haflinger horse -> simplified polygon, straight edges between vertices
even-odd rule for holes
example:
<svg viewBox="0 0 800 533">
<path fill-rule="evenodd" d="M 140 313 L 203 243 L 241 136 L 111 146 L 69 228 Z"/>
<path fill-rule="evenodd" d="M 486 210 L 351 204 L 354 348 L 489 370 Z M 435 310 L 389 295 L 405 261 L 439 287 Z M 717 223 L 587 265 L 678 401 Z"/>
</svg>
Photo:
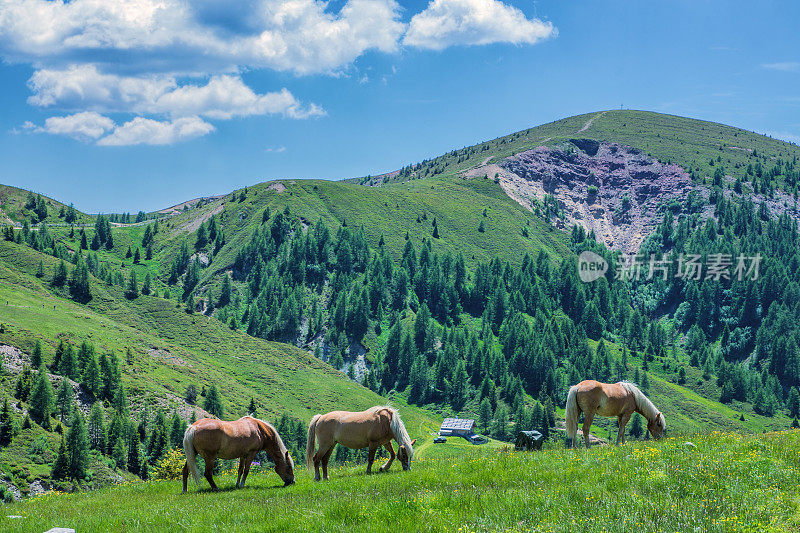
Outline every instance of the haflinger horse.
<svg viewBox="0 0 800 533">
<path fill-rule="evenodd" d="M 310 472 L 313 464 L 315 471 L 315 482 L 320 480 L 320 464 L 323 471 L 323 479 L 328 480 L 328 462 L 334 447 L 338 443 L 348 448 L 357 449 L 369 448 L 367 473 L 371 473 L 376 451 L 383 445 L 391 455 L 386 463 L 380 467 L 379 472 L 388 471 L 396 456 L 390 440 L 395 439 L 399 446 L 397 456 L 404 470 L 409 470 L 415 440 L 411 440 L 396 409 L 386 406 L 377 406 L 361 412 L 334 411 L 323 415 L 315 414 L 309 425 L 306 455 L 307 466 Z M 319 447 L 315 454 L 315 440 L 319 442 Z"/>
<path fill-rule="evenodd" d="M 625 427 L 634 412 L 640 413 L 648 422 L 648 430 L 655 439 L 662 438 L 666 428 L 665 417 L 635 384 L 624 381 L 612 384 L 603 383 L 592 380 L 585 380 L 571 387 L 568 393 L 566 408 L 566 421 L 567 437 L 571 439 L 572 445 L 576 446 L 576 435 L 580 413 L 584 412 L 583 434 L 586 447 L 590 448 L 589 431 L 595 414 L 608 417 L 618 416 L 618 430 L 617 445 L 625 443 Z"/>
<path fill-rule="evenodd" d="M 197 465 L 196 456 L 200 455 L 205 461 L 205 476 L 213 492 L 219 490 L 212 477 L 215 459 L 240 459 L 236 487 L 243 488 L 253 460 L 258 452 L 265 451 L 275 464 L 275 471 L 284 482 L 284 487 L 294 483 L 294 463 L 279 434 L 270 423 L 246 415 L 235 422 L 209 418 L 199 420 L 186 429 L 183 442 L 186 460 L 182 473 L 183 479 L 183 492 L 187 492 L 187 479 L 190 472 L 196 482 L 200 483 L 200 475 Z"/>
</svg>

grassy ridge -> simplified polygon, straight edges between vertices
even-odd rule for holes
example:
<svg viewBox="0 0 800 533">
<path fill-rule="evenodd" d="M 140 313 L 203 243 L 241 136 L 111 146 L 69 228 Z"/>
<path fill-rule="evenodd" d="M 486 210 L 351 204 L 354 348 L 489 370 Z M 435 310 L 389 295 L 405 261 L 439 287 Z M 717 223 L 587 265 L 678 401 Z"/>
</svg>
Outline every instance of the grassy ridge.
<svg viewBox="0 0 800 533">
<path fill-rule="evenodd" d="M 542 145 L 554 145 L 576 138 L 614 142 L 634 147 L 664 162 L 678 163 L 688 171 L 694 171 L 701 177 L 712 175 L 719 164 L 724 166 L 726 173 L 734 178 L 743 177 L 748 163 L 756 164 L 752 153 L 754 149 L 766 166 L 774 164 L 780 158 L 787 162 L 800 155 L 800 146 L 731 126 L 689 118 L 646 111 L 624 110 L 608 110 L 569 117 L 451 152 L 421 164 L 414 177 L 425 176 L 435 171 L 438 176 L 453 176 L 466 169 L 488 162 L 497 162 L 505 157 Z M 399 181 L 410 179 L 401 175 L 392 180 Z M 372 183 L 368 177 L 354 181 Z"/>
<path fill-rule="evenodd" d="M 411 471 L 366 476 L 362 467 L 333 469 L 330 482 L 313 483 L 305 472 L 298 472 L 297 484 L 283 490 L 275 473 L 252 475 L 245 489 L 233 490 L 235 472 L 220 476 L 222 492 L 215 494 L 204 489 L 181 496 L 179 481 L 128 484 L 88 494 L 48 495 L 8 506 L 0 521 L 3 531 L 42 531 L 54 526 L 71 527 L 77 530 L 206 531 L 210 528 L 227 531 L 375 531 L 390 528 L 401 531 L 723 531 L 790 531 L 800 527 L 796 483 L 800 470 L 800 431 L 751 436 L 716 433 L 691 439 L 691 445 L 675 439 L 582 451 L 558 449 L 531 453 L 472 449 L 447 454 L 450 443 L 441 445 L 437 456 L 415 458 Z M 22 516 L 11 520 L 4 515 Z"/>
</svg>

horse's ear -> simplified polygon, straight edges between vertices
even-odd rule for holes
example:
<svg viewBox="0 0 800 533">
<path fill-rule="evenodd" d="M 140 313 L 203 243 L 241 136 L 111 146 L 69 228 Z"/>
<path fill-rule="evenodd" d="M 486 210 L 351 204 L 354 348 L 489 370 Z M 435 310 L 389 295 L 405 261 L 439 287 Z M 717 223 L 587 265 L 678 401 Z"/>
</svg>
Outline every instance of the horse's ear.
<svg viewBox="0 0 800 533">
<path fill-rule="evenodd" d="M 290 455 L 288 450 L 286 450 L 285 453 L 285 459 L 287 463 L 288 463 L 290 459 Z"/>
<path fill-rule="evenodd" d="M 411 444 L 412 446 L 416 443 L 417 439 L 415 439 L 411 441 Z"/>
</svg>

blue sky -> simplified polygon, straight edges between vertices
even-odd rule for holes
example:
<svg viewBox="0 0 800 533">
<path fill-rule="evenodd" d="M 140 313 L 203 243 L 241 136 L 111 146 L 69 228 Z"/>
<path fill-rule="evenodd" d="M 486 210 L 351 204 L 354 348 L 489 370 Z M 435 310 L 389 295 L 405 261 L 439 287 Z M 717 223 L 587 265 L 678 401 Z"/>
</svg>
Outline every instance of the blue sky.
<svg viewBox="0 0 800 533">
<path fill-rule="evenodd" d="M 311 0 L 242 0 L 222 6 L 217 0 L 140 0 L 136 9 L 127 1 L 77 0 L 64 4 L 47 0 L 0 0 L 0 182 L 40 191 L 90 212 L 153 210 L 198 196 L 220 194 L 257 182 L 284 177 L 337 179 L 385 172 L 460 147 L 575 114 L 623 106 L 714 120 L 800 143 L 800 5 L 796 2 L 760 2 L 757 7 L 722 1 L 628 2 L 453 0 L 353 0 L 316 3 Z"/>
</svg>

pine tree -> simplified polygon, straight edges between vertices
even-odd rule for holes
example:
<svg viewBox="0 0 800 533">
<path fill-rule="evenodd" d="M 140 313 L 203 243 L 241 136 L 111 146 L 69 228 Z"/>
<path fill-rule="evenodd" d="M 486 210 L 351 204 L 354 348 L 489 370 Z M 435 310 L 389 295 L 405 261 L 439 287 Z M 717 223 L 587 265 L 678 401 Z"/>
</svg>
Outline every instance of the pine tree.
<svg viewBox="0 0 800 533">
<path fill-rule="evenodd" d="M 152 280 L 149 271 L 146 275 L 144 282 L 141 289 L 141 293 L 144 295 L 149 295 L 152 291 Z"/>
<path fill-rule="evenodd" d="M 189 314 L 193 314 L 195 310 L 195 303 L 193 293 L 189 293 L 188 297 L 186 301 L 185 311 Z"/>
<path fill-rule="evenodd" d="M 66 447 L 66 438 L 62 436 L 57 455 L 51 471 L 51 477 L 55 479 L 66 479 L 69 474 L 68 468 L 69 466 L 69 460 Z"/>
<path fill-rule="evenodd" d="M 181 418 L 177 411 L 174 411 L 169 424 L 170 432 L 169 439 L 172 447 L 177 448 L 182 448 L 183 439 L 187 426 L 187 425 Z"/>
<path fill-rule="evenodd" d="M 629 426 L 629 431 L 630 435 L 637 439 L 641 437 L 644 433 L 642 418 L 638 413 L 634 413 Z"/>
<path fill-rule="evenodd" d="M 118 468 L 126 468 L 127 462 L 127 451 L 125 442 L 125 438 L 118 438 L 115 443 L 111 455 L 115 462 Z"/>
<path fill-rule="evenodd" d="M 56 267 L 54 273 L 51 285 L 55 287 L 62 287 L 66 283 L 68 274 L 66 265 L 63 258 Z"/>
<path fill-rule="evenodd" d="M 140 250 L 137 246 L 133 258 L 133 263 L 135 264 L 139 264 L 141 259 Z"/>
<path fill-rule="evenodd" d="M 128 450 L 127 457 L 127 470 L 136 475 L 141 475 L 142 457 L 141 459 L 140 440 L 138 434 L 134 433 L 132 436 Z"/>
<path fill-rule="evenodd" d="M 102 390 L 102 383 L 100 377 L 100 371 L 95 356 L 92 354 L 86 364 L 82 378 L 82 383 L 86 389 L 95 397 L 98 397 Z"/>
<path fill-rule="evenodd" d="M 69 460 L 68 465 L 69 476 L 74 479 L 82 479 L 86 477 L 86 470 L 88 465 L 89 455 L 89 443 L 84 419 L 79 409 L 75 408 L 73 412 L 70 429 L 67 435 L 66 442 L 67 452 Z"/>
<path fill-rule="evenodd" d="M 74 349 L 71 344 L 66 344 L 63 353 L 60 358 L 59 363 L 58 372 L 63 376 L 72 379 L 76 379 L 79 373 L 78 364 Z"/>
<path fill-rule="evenodd" d="M 508 437 L 508 413 L 504 405 L 499 405 L 495 411 L 492 426 L 492 436 L 499 440 L 506 440 Z"/>
<path fill-rule="evenodd" d="M 232 290 L 230 277 L 226 274 L 224 274 L 217 307 L 221 308 L 225 306 L 230 302 L 231 294 Z"/>
<path fill-rule="evenodd" d="M 100 402 L 95 401 L 91 407 L 87 424 L 87 430 L 90 449 L 104 452 L 106 448 L 106 435 L 104 415 Z"/>
<path fill-rule="evenodd" d="M 55 403 L 57 416 L 62 423 L 67 423 L 70 417 L 73 406 L 74 396 L 74 391 L 68 379 L 62 379 L 56 394 L 56 399 Z"/>
<path fill-rule="evenodd" d="M 139 292 L 137 278 L 135 270 L 131 272 L 126 290 L 125 295 L 128 299 L 134 299 L 139 296 Z"/>
<path fill-rule="evenodd" d="M 453 375 L 450 391 L 450 403 L 455 411 L 460 411 L 466 402 L 467 398 L 467 389 L 469 378 L 466 369 L 465 361 L 461 358 L 456 365 Z"/>
<path fill-rule="evenodd" d="M 485 231 L 485 224 L 484 219 L 481 219 L 478 229 L 478 230 L 480 233 L 484 233 Z"/>
<path fill-rule="evenodd" d="M 479 408 L 479 422 L 483 432 L 489 432 L 490 426 L 492 419 L 492 409 L 491 404 L 488 398 L 483 398 L 480 403 Z"/>
<path fill-rule="evenodd" d="M 35 368 L 39 368 L 42 364 L 43 360 L 42 359 L 42 348 L 41 341 L 37 339 L 35 345 L 31 354 L 31 366 Z"/>
<path fill-rule="evenodd" d="M 3 400 L 3 406 L 0 412 L 0 446 L 6 446 L 12 442 L 16 429 L 16 424 L 13 412 L 10 405 L 7 395 Z"/>
<path fill-rule="evenodd" d="M 88 268 L 80 255 L 76 264 L 71 273 L 69 285 L 72 298 L 79 302 L 84 303 L 88 302 L 92 298 L 89 280 L 89 275 Z"/>
<path fill-rule="evenodd" d="M 44 277 L 44 267 L 42 259 L 41 261 L 40 259 L 35 276 L 40 279 Z"/>
<path fill-rule="evenodd" d="M 212 384 L 206 395 L 203 408 L 215 417 L 220 418 L 224 417 L 224 410 L 220 396 L 216 386 L 216 384 Z"/>
<path fill-rule="evenodd" d="M 258 418 L 258 412 L 256 404 L 254 398 L 251 397 L 250 402 L 248 408 L 248 414 L 254 418 Z"/>
<path fill-rule="evenodd" d="M 50 430 L 50 417 L 52 412 L 54 393 L 44 365 L 41 365 L 37 374 L 29 402 L 30 407 L 29 411 L 34 420 L 42 426 L 45 430 Z"/>
<path fill-rule="evenodd" d="M 800 413 L 800 393 L 796 387 L 792 387 L 789 394 L 787 405 L 789 411 L 789 415 L 793 418 L 797 417 Z"/>
</svg>

